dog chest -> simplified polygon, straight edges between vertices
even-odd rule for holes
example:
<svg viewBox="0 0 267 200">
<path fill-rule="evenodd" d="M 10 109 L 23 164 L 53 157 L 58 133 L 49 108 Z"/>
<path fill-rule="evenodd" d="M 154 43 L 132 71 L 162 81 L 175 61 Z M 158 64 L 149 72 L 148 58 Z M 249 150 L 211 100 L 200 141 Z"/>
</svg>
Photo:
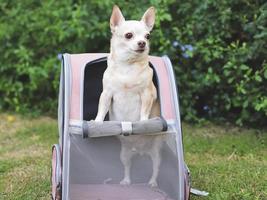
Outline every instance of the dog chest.
<svg viewBox="0 0 267 200">
<path fill-rule="evenodd" d="M 103 78 L 103 83 L 108 87 L 115 93 L 120 92 L 118 91 L 133 92 L 141 92 L 150 84 L 148 83 L 152 81 L 152 76 L 153 74 L 152 69 L 148 66 L 123 65 L 123 67 L 118 67 L 110 66 L 106 71 Z"/>
<path fill-rule="evenodd" d="M 127 121 L 136 121 L 140 120 L 141 100 L 139 93 L 133 92 L 120 91 L 120 92 L 115 93 L 112 98 L 112 102 L 110 110 L 110 117 L 112 120 Z"/>
</svg>

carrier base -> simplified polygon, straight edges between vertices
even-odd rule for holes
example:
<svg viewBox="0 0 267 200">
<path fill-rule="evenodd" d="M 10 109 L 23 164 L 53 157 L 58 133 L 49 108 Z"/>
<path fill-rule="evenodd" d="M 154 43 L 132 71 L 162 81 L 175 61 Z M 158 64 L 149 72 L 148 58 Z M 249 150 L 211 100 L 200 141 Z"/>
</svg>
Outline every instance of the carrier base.
<svg viewBox="0 0 267 200">
<path fill-rule="evenodd" d="M 157 188 L 152 188 L 144 184 L 135 184 L 128 186 L 124 186 L 117 184 L 90 184 L 86 185 L 82 184 L 72 184 L 70 188 L 70 199 L 73 200 L 85 200 L 83 199 L 90 200 L 134 200 L 172 200 L 172 199 L 168 197 L 166 193 Z"/>
</svg>

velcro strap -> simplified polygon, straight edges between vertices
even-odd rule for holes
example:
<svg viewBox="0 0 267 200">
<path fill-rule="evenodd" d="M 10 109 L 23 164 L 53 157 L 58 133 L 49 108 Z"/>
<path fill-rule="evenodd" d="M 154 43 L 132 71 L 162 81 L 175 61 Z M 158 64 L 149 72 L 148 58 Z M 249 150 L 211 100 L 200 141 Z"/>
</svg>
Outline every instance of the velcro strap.
<svg viewBox="0 0 267 200">
<path fill-rule="evenodd" d="M 133 130 L 132 129 L 132 122 L 126 122 L 122 121 L 121 124 L 122 131 L 122 135 L 127 136 L 131 135 Z"/>
</svg>

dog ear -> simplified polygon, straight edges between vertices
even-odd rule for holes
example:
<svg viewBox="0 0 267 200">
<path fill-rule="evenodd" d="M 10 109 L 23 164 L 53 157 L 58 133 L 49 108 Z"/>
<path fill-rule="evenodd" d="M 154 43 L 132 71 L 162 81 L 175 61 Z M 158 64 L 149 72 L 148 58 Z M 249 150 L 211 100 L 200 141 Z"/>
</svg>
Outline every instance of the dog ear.
<svg viewBox="0 0 267 200">
<path fill-rule="evenodd" d="M 117 5 L 114 5 L 113 8 L 112 14 L 110 20 L 110 24 L 111 32 L 114 32 L 115 31 L 115 27 L 119 26 L 123 21 L 125 21 L 124 17 L 123 17 L 122 13 Z"/>
<path fill-rule="evenodd" d="M 141 20 L 142 21 L 144 22 L 149 29 L 149 31 L 151 31 L 154 25 L 155 21 L 155 9 L 154 7 L 150 7 L 144 14 Z"/>
</svg>

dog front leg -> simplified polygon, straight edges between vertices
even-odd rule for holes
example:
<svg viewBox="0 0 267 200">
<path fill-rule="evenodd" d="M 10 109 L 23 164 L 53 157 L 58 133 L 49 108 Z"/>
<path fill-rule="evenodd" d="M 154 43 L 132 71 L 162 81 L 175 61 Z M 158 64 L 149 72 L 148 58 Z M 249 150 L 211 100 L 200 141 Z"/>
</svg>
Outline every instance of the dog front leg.
<svg viewBox="0 0 267 200">
<path fill-rule="evenodd" d="M 128 148 L 123 146 L 123 144 L 122 144 L 120 156 L 121 161 L 124 167 L 124 176 L 123 180 L 119 183 L 122 185 L 127 185 L 131 184 L 130 171 L 131 165 L 131 161 L 133 154 L 132 150 L 128 149 Z"/>
<path fill-rule="evenodd" d="M 141 107 L 140 120 L 146 120 L 148 119 L 151 112 L 152 106 L 157 97 L 156 92 L 156 90 L 152 82 L 149 87 L 144 90 L 142 94 L 141 92 Z"/>
<path fill-rule="evenodd" d="M 103 121 L 109 109 L 111 102 L 112 97 L 112 93 L 106 90 L 102 90 L 104 91 L 102 92 L 99 100 L 98 111 L 97 115 L 95 119 L 95 121 L 101 121 L 99 122 Z"/>
<path fill-rule="evenodd" d="M 159 169 L 161 161 L 161 157 L 160 152 L 156 150 L 157 151 L 153 151 L 155 152 L 150 154 L 152 160 L 153 168 L 152 176 L 151 177 L 148 184 L 152 187 L 156 187 L 158 186 L 157 182 L 157 178 L 159 173 Z"/>
</svg>

